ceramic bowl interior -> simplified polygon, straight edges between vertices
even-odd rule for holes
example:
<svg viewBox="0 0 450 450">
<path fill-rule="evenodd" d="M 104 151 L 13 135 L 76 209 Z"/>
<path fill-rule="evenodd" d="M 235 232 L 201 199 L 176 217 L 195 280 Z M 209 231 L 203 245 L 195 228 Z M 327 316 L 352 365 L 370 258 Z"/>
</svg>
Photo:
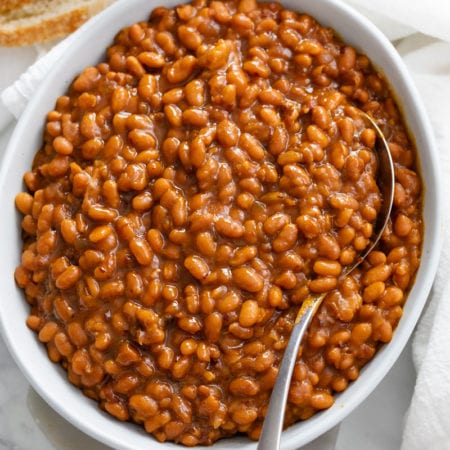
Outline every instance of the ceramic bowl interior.
<svg viewBox="0 0 450 450">
<path fill-rule="evenodd" d="M 28 308 L 21 291 L 14 283 L 13 271 L 19 262 L 21 253 L 20 218 L 14 207 L 14 196 L 23 189 L 22 174 L 30 168 L 34 154 L 40 146 L 46 113 L 53 108 L 56 97 L 63 94 L 74 77 L 85 67 L 99 62 L 114 36 L 121 28 L 148 17 L 151 10 L 159 4 L 157 0 L 121 0 L 90 21 L 71 37 L 71 45 L 42 83 L 19 121 L 0 166 L 0 204 L 2 208 L 0 231 L 2 238 L 2 256 L 0 260 L 0 284 L 2 291 L 0 314 L 3 336 L 17 363 L 33 387 L 53 408 L 74 425 L 94 438 L 114 448 L 127 449 L 139 449 L 148 448 L 166 450 L 180 447 L 170 443 L 158 443 L 138 426 L 119 422 L 100 410 L 94 402 L 85 397 L 67 381 L 66 374 L 60 367 L 49 361 L 44 348 L 25 324 Z M 423 198 L 425 225 L 422 263 L 405 307 L 403 316 L 391 342 L 380 350 L 373 360 L 363 369 L 358 379 L 344 392 L 336 396 L 336 402 L 331 408 L 291 427 L 283 433 L 282 448 L 286 450 L 300 447 L 336 425 L 367 397 L 390 369 L 404 347 L 414 328 L 428 296 L 437 267 L 440 244 L 440 193 L 438 180 L 437 155 L 430 124 L 419 96 L 399 56 L 384 35 L 362 16 L 337 0 L 283 0 L 284 7 L 311 14 L 323 24 L 334 28 L 344 40 L 366 54 L 388 79 L 397 97 L 418 149 L 425 190 Z M 235 449 L 248 450 L 256 448 L 256 444 L 242 437 L 218 441 L 212 448 L 216 450 Z M 182 0 L 165 0 L 165 7 L 177 5 Z"/>
</svg>

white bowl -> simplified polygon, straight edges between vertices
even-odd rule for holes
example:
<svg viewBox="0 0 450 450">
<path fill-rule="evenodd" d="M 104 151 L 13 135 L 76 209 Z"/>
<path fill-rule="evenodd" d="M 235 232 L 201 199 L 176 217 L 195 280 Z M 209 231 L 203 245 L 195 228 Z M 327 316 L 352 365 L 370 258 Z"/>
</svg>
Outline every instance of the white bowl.
<svg viewBox="0 0 450 450">
<path fill-rule="evenodd" d="M 168 449 L 180 447 L 170 443 L 159 443 L 137 426 L 120 422 L 101 411 L 93 401 L 85 397 L 67 381 L 65 371 L 49 361 L 44 348 L 25 324 L 29 308 L 14 281 L 13 272 L 20 259 L 20 218 L 14 207 L 14 195 L 23 189 L 22 174 L 31 167 L 33 155 L 40 146 L 46 113 L 53 108 L 56 97 L 63 94 L 75 76 L 85 67 L 100 61 L 117 31 L 126 26 L 147 18 L 151 10 L 159 4 L 158 0 L 121 0 L 86 24 L 76 34 L 71 46 L 40 86 L 17 125 L 3 159 L 0 174 L 0 204 L 2 208 L 2 219 L 0 223 L 0 235 L 2 239 L 2 257 L 0 261 L 0 284 L 2 291 L 0 314 L 3 336 L 17 363 L 36 391 L 57 411 L 78 428 L 105 444 L 121 449 Z M 404 314 L 391 342 L 382 348 L 375 357 L 362 371 L 359 378 L 340 394 L 331 408 L 291 427 L 283 433 L 282 449 L 299 448 L 334 426 L 342 420 L 369 395 L 390 369 L 404 347 L 413 330 L 425 304 L 437 269 L 440 246 L 440 190 L 438 179 L 437 153 L 430 124 L 417 91 L 400 57 L 385 36 L 369 21 L 349 7 L 336 0 L 283 0 L 284 7 L 311 14 L 320 22 L 335 29 L 344 40 L 369 56 L 372 61 L 387 77 L 398 99 L 417 146 L 424 183 L 424 212 L 425 224 L 422 263 L 417 274 L 415 283 L 404 309 Z M 220 440 L 214 444 L 213 449 L 256 449 L 256 444 L 243 437 Z M 165 7 L 177 5 L 181 0 L 165 0 Z"/>
</svg>

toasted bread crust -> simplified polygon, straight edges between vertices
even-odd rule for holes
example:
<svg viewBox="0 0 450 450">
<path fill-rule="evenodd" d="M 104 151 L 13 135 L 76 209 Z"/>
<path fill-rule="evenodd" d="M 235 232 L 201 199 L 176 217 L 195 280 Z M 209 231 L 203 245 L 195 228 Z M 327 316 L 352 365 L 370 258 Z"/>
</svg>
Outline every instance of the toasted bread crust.
<svg viewBox="0 0 450 450">
<path fill-rule="evenodd" d="M 32 2 L 34 0 L 1 0 L 0 3 L 0 13 L 2 13 L 9 10 L 18 8 L 24 5 Z"/>
<path fill-rule="evenodd" d="M 5 46 L 24 46 L 64 36 L 71 33 L 77 29 L 91 17 L 116 0 L 93 0 L 88 4 L 84 4 L 76 6 L 72 10 L 63 12 L 57 12 L 53 15 L 44 17 L 40 21 L 32 20 L 29 24 L 23 23 L 18 27 L 4 26 L 0 26 L 0 45 Z M 29 0 L 8 0 L 19 2 L 29 2 Z"/>
</svg>

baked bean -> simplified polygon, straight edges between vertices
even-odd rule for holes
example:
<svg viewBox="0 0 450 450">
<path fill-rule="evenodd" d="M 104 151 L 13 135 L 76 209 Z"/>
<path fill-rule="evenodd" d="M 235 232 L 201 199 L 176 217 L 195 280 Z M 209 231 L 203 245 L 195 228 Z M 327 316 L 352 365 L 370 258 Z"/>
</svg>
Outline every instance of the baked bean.
<svg viewBox="0 0 450 450">
<path fill-rule="evenodd" d="M 196 240 L 196 244 L 198 249 L 202 255 L 207 256 L 213 256 L 216 250 L 216 244 L 212 236 L 209 232 L 202 232 L 197 235 Z"/>
<path fill-rule="evenodd" d="M 166 31 L 161 31 L 156 33 L 155 38 L 156 43 L 159 45 L 166 54 L 171 55 L 175 53 L 176 47 L 174 37 L 170 32 Z"/>
<path fill-rule="evenodd" d="M 264 231 L 269 234 L 273 234 L 277 232 L 289 223 L 290 219 L 288 215 L 286 214 L 281 213 L 277 213 L 267 218 L 267 219 L 264 223 Z"/>
<path fill-rule="evenodd" d="M 208 121 L 208 112 L 202 109 L 198 108 L 189 108 L 182 112 L 182 119 L 184 124 L 198 127 L 202 127 L 206 125 Z"/>
<path fill-rule="evenodd" d="M 239 295 L 235 292 L 231 291 L 223 297 L 218 299 L 216 305 L 219 312 L 223 314 L 226 313 L 236 310 L 241 302 L 241 299 Z"/>
<path fill-rule="evenodd" d="M 193 277 L 199 280 L 206 278 L 209 273 L 209 268 L 206 262 L 199 256 L 193 255 L 186 257 L 184 265 L 189 272 L 190 272 Z"/>
<path fill-rule="evenodd" d="M 162 67 L 165 63 L 165 59 L 163 55 L 155 52 L 143 52 L 138 55 L 138 60 L 143 64 L 148 67 L 153 69 Z"/>
<path fill-rule="evenodd" d="M 24 215 L 30 214 L 33 204 L 33 198 L 29 193 L 23 192 L 18 194 L 17 194 L 15 198 L 15 204 L 17 209 Z"/>
<path fill-rule="evenodd" d="M 117 214 L 115 210 L 98 205 L 91 205 L 88 210 L 88 215 L 91 219 L 99 221 L 105 221 L 109 222 L 114 220 L 116 218 Z"/>
<path fill-rule="evenodd" d="M 43 326 L 39 332 L 38 337 L 41 342 L 49 342 L 51 341 L 58 330 L 58 325 L 54 322 L 49 321 L 51 322 L 48 322 Z"/>
<path fill-rule="evenodd" d="M 233 280 L 240 288 L 250 292 L 256 292 L 260 291 L 263 287 L 264 283 L 263 279 L 253 268 L 244 266 L 244 267 L 237 268 L 232 271 L 233 275 Z"/>
<path fill-rule="evenodd" d="M 394 230 L 397 236 L 403 237 L 408 236 L 411 232 L 413 227 L 413 223 L 411 219 L 409 219 L 406 215 L 402 214 L 399 214 L 395 220 L 394 225 Z"/>
<path fill-rule="evenodd" d="M 385 283 L 382 281 L 374 281 L 374 282 L 370 284 L 364 289 L 363 293 L 363 297 L 366 302 L 372 302 L 376 300 L 381 297 L 385 290 Z"/>
<path fill-rule="evenodd" d="M 310 290 L 315 293 L 323 293 L 329 291 L 333 289 L 337 286 L 337 280 L 335 277 L 329 276 L 324 276 L 316 278 L 310 282 L 309 287 Z"/>
<path fill-rule="evenodd" d="M 364 284 L 369 285 L 378 281 L 385 282 L 392 273 L 392 266 L 387 264 L 383 264 L 374 267 L 368 270 L 364 277 Z"/>
<path fill-rule="evenodd" d="M 166 118 L 171 126 L 176 127 L 180 127 L 182 123 L 182 113 L 181 109 L 177 106 L 172 104 L 173 105 L 166 105 L 164 108 L 164 113 Z"/>
<path fill-rule="evenodd" d="M 195 50 L 199 47 L 203 40 L 200 34 L 194 29 L 185 25 L 181 25 L 178 29 L 178 36 L 182 44 L 187 48 L 191 50 Z"/>
<path fill-rule="evenodd" d="M 147 241 L 143 239 L 135 237 L 131 239 L 129 245 L 130 245 L 130 249 L 132 253 L 135 257 L 139 264 L 143 265 L 147 265 L 151 263 L 153 256 L 152 251 Z"/>
<path fill-rule="evenodd" d="M 334 237 L 329 235 L 320 235 L 318 238 L 318 250 L 320 254 L 332 260 L 338 259 L 340 255 L 340 249 L 339 245 Z"/>
<path fill-rule="evenodd" d="M 244 233 L 244 228 L 242 224 L 230 218 L 222 217 L 215 222 L 215 227 L 218 232 L 223 235 L 230 238 L 237 238 L 241 237 Z"/>
<path fill-rule="evenodd" d="M 394 286 L 388 286 L 384 292 L 382 299 L 383 303 L 390 307 L 393 306 L 400 304 L 403 302 L 404 294 L 402 290 L 398 287 Z"/>
<path fill-rule="evenodd" d="M 174 84 L 179 83 L 187 79 L 192 73 L 197 63 L 197 61 L 195 57 L 191 55 L 188 55 L 174 62 L 167 70 L 167 79 L 170 83 Z"/>
<path fill-rule="evenodd" d="M 315 261 L 313 268 L 314 272 L 322 276 L 338 276 L 341 272 L 342 268 L 339 262 L 335 261 L 319 259 Z"/>
<path fill-rule="evenodd" d="M 62 155 L 68 155 L 72 154 L 73 150 L 73 145 L 69 140 L 62 136 L 58 136 L 54 139 L 53 144 L 53 146 L 56 152 Z"/>
<path fill-rule="evenodd" d="M 284 252 L 290 249 L 294 246 L 298 236 L 298 231 L 297 227 L 293 224 L 286 224 L 282 229 L 278 235 L 274 240 L 272 244 L 274 251 L 278 253 Z"/>
<path fill-rule="evenodd" d="M 224 120 L 218 124 L 217 129 L 217 138 L 222 145 L 229 147 L 236 145 L 239 139 L 239 130 L 237 126 L 232 122 L 228 120 Z"/>
<path fill-rule="evenodd" d="M 185 90 L 186 99 L 188 103 L 192 106 L 200 106 L 204 104 L 205 100 L 205 84 L 202 80 L 194 79 L 186 85 Z"/>
<path fill-rule="evenodd" d="M 293 289 L 297 284 L 297 278 L 295 274 L 291 270 L 287 270 L 278 275 L 277 277 L 274 281 L 275 284 L 285 289 Z"/>
<path fill-rule="evenodd" d="M 205 330 L 204 329 L 205 335 L 209 342 L 213 343 L 217 343 L 219 341 L 223 324 L 223 319 L 222 315 L 218 312 L 213 312 L 206 317 L 204 322 Z"/>
<path fill-rule="evenodd" d="M 247 133 L 243 133 L 239 139 L 239 143 L 243 150 L 247 152 L 251 158 L 257 160 L 261 160 L 264 156 L 265 152 L 263 147 L 257 139 L 253 136 Z"/>
<path fill-rule="evenodd" d="M 55 281 L 56 288 L 64 290 L 71 288 L 79 279 L 81 275 L 81 272 L 78 266 L 71 265 L 60 274 Z"/>
<path fill-rule="evenodd" d="M 258 413 L 256 407 L 252 407 L 242 408 L 242 406 L 238 409 L 234 410 L 231 414 L 233 419 L 237 424 L 242 425 L 247 425 L 253 422 L 254 422 L 258 415 Z"/>
<path fill-rule="evenodd" d="M 254 246 L 244 246 L 246 247 L 239 248 L 235 253 L 233 257 L 230 261 L 231 266 L 237 266 L 242 265 L 251 260 L 257 255 L 257 248 Z"/>
<path fill-rule="evenodd" d="M 219 1 L 213 1 L 210 5 L 212 12 L 213 15 L 216 21 L 220 23 L 228 23 L 231 19 L 231 15 L 227 7 L 223 2 Z"/>
<path fill-rule="evenodd" d="M 407 256 L 407 250 L 405 246 L 399 246 L 392 249 L 387 256 L 386 261 L 389 263 L 399 262 L 400 261 Z"/>
<path fill-rule="evenodd" d="M 259 311 L 258 303 L 253 300 L 247 300 L 242 304 L 239 316 L 239 322 L 241 326 L 246 327 L 250 327 L 254 325 L 258 321 Z"/>
<path fill-rule="evenodd" d="M 254 396 L 259 392 L 259 386 L 255 381 L 248 378 L 240 377 L 242 378 L 236 378 L 232 380 L 229 386 L 229 389 L 232 395 L 245 397 Z"/>
</svg>

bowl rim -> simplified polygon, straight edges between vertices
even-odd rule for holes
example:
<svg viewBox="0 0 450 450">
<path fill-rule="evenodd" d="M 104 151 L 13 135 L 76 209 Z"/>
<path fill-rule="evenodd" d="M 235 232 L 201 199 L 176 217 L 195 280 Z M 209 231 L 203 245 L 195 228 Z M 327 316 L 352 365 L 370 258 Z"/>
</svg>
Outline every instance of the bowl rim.
<svg viewBox="0 0 450 450">
<path fill-rule="evenodd" d="M 390 343 L 382 347 L 375 356 L 363 369 L 359 378 L 341 394 L 336 395 L 335 405 L 326 411 L 321 412 L 304 422 L 297 423 L 283 432 L 281 449 L 294 449 L 309 442 L 338 424 L 371 393 L 391 368 L 409 339 L 424 307 L 437 270 L 442 240 L 442 193 L 439 174 L 438 154 L 431 125 L 421 98 L 403 61 L 388 39 L 370 21 L 348 5 L 338 0 L 322 0 L 316 3 L 305 0 L 282 0 L 283 7 L 305 11 L 313 16 L 320 16 L 320 9 L 327 9 L 331 22 L 336 15 L 346 18 L 346 23 L 355 26 L 365 35 L 364 39 L 371 38 L 376 52 L 380 51 L 394 73 L 401 89 L 395 91 L 398 96 L 406 97 L 408 104 L 415 109 L 414 118 L 416 125 L 414 138 L 427 144 L 427 154 L 419 151 L 422 176 L 425 180 L 425 170 L 431 175 L 424 189 L 425 206 L 430 217 L 425 227 L 422 260 L 409 298 L 414 297 L 414 301 L 406 301 L 407 320 L 401 320 Z M 54 94 L 52 88 L 56 78 L 62 76 L 67 86 L 74 77 L 64 73 L 64 67 L 69 64 L 71 56 L 82 55 L 87 35 L 108 29 L 117 17 L 129 13 L 130 9 L 142 7 L 135 15 L 143 20 L 150 11 L 159 5 L 158 0 L 120 0 L 90 20 L 71 36 L 71 46 L 39 86 L 17 124 L 7 146 L 1 162 L 0 173 L 0 198 L 11 201 L 4 189 L 12 159 L 19 154 L 26 157 L 20 146 L 21 139 L 35 119 L 40 103 L 49 92 L 56 98 L 61 92 Z M 87 420 L 69 405 L 63 403 L 47 385 L 45 376 L 36 376 L 34 368 L 13 337 L 16 332 L 19 336 L 27 328 L 10 325 L 5 315 L 4 302 L 0 302 L 0 329 L 9 351 L 31 385 L 50 406 L 79 429 L 101 442 L 117 448 L 132 448 L 124 437 L 114 434 L 119 425 L 133 434 L 142 434 L 133 427 L 122 424 L 99 410 L 99 418 L 104 418 L 114 432 L 102 429 L 98 425 Z M 233 443 L 228 439 L 224 447 L 219 443 L 213 445 L 215 449 L 236 448 L 253 449 L 257 444 L 241 438 L 232 438 Z M 169 443 L 160 444 L 145 435 L 156 449 L 179 448 L 179 446 Z M 63 371 L 59 366 L 55 372 L 62 372 L 68 390 L 74 389 L 81 398 L 80 390 L 70 385 Z M 80 69 L 97 61 L 80 59 Z M 169 0 L 166 6 L 173 6 L 184 2 L 180 0 Z M 114 36 L 124 25 L 120 25 L 107 35 Z M 96 49 L 104 51 L 106 45 L 101 47 L 95 43 Z M 54 368 L 48 359 L 43 365 Z M 410 125 L 411 116 L 405 115 L 405 120 Z M 366 47 L 363 51 L 374 59 Z M 89 399 L 89 405 L 95 409 L 95 404 Z M 324 25 L 327 20 L 318 19 Z M 429 264 L 422 264 L 425 258 Z M 35 152 L 28 152 L 29 157 Z"/>
</svg>

